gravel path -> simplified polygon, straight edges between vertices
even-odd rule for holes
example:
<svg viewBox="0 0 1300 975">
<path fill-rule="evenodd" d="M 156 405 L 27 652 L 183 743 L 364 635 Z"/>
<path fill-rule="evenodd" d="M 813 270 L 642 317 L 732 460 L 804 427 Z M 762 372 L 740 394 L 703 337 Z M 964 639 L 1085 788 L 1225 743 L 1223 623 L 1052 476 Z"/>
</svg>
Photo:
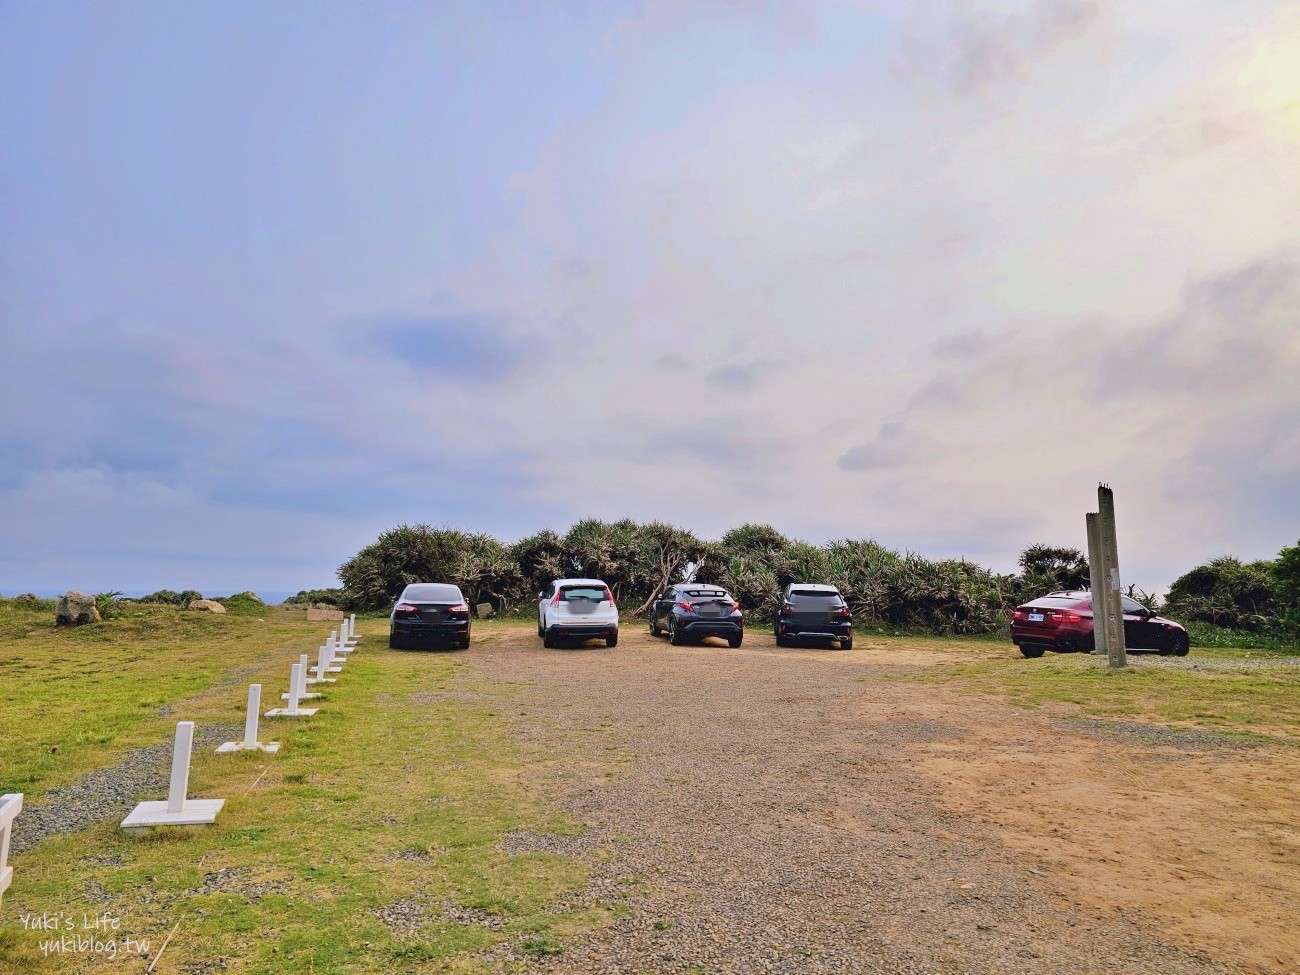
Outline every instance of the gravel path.
<svg viewBox="0 0 1300 975">
<path fill-rule="evenodd" d="M 1166 942 L 1138 914 L 1098 913 L 1065 899 L 1032 863 L 1000 846 L 990 829 L 944 809 L 932 784 L 909 767 L 909 748 L 963 735 L 962 713 L 937 722 L 908 705 L 916 695 L 934 693 L 932 685 L 882 680 L 889 667 L 859 651 L 778 650 L 752 635 L 743 649 L 673 647 L 628 628 L 616 648 L 545 649 L 525 631 L 496 636 L 475 653 L 458 680 L 469 686 L 480 676 L 513 684 L 499 711 L 523 741 L 570 755 L 536 786 L 588 828 L 580 838 L 554 838 L 555 850 L 588 862 L 594 873 L 586 889 L 565 907 L 620 905 L 610 927 L 551 958 L 534 958 L 510 943 L 486 955 L 497 970 L 613 974 L 646 972 L 771 973 L 1206 973 L 1228 971 L 1208 958 Z M 546 837 L 511 837 L 507 843 L 523 852 L 548 848 Z"/>
<path fill-rule="evenodd" d="M 67 786 L 53 790 L 38 801 L 24 804 L 22 814 L 14 821 L 11 837 L 11 852 L 20 853 L 32 848 L 49 836 L 77 832 L 111 817 L 122 818 L 134 807 L 140 796 L 157 794 L 156 799 L 165 797 L 169 782 L 173 744 L 171 740 L 133 750 L 115 764 L 98 770 Z M 212 747 L 242 735 L 242 726 L 202 726 L 196 728 L 194 747 Z"/>
</svg>

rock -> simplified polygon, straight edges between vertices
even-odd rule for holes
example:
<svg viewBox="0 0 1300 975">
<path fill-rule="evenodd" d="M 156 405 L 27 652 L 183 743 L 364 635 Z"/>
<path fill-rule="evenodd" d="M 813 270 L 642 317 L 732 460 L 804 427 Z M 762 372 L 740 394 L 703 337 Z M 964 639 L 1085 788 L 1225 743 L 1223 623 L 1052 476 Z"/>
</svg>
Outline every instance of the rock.
<svg viewBox="0 0 1300 975">
<path fill-rule="evenodd" d="M 213 600 L 203 599 L 197 599 L 192 601 L 188 605 L 188 609 L 205 611 L 219 614 L 223 614 L 227 612 L 226 607 L 220 603 Z"/>
<path fill-rule="evenodd" d="M 39 598 L 33 593 L 24 593 L 13 597 L 13 601 L 17 603 L 34 603 L 39 602 Z"/>
<path fill-rule="evenodd" d="M 101 622 L 101 616 L 96 605 L 95 598 L 82 592 L 73 590 L 68 592 L 59 599 L 56 608 L 56 622 L 60 625 L 77 625 Z"/>
<path fill-rule="evenodd" d="M 494 615 L 494 610 L 491 602 L 484 602 L 475 605 L 475 613 L 478 618 L 487 618 Z"/>
<path fill-rule="evenodd" d="M 263 603 L 259 596 L 254 592 L 250 590 L 247 590 L 239 594 L 242 597 L 246 597 L 258 603 Z"/>
</svg>

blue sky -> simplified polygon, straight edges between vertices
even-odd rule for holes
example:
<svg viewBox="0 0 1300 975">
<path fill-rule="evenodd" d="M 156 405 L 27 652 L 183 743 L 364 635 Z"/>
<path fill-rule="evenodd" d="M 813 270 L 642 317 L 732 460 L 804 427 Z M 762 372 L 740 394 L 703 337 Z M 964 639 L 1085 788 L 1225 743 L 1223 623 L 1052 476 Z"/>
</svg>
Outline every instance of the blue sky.
<svg viewBox="0 0 1300 975">
<path fill-rule="evenodd" d="M 339 562 L 394 523 L 425 521 L 514 537 L 588 516 L 670 519 L 711 537 L 751 519 L 812 540 L 867 536 L 932 555 L 965 555 L 1006 570 L 1032 541 L 1080 545 L 1099 479 L 1116 487 L 1126 576 L 1153 589 L 1211 555 L 1268 556 L 1300 535 L 1300 321 L 1300 20 L 1286 4 L 1262 2 L 736 3 L 4 5 L 0 16 L 0 590 L 328 586 Z"/>
</svg>

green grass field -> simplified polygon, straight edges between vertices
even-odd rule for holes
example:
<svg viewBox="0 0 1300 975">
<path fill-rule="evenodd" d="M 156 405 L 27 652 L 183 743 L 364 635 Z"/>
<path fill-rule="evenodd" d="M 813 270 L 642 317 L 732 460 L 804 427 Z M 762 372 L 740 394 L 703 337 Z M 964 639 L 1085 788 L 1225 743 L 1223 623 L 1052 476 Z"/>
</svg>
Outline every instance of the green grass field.
<svg viewBox="0 0 1300 975">
<path fill-rule="evenodd" d="M 109 914 L 122 922 L 114 937 L 150 940 L 150 957 L 178 921 L 180 926 L 156 971 L 184 971 L 182 959 L 221 959 L 233 970 L 256 972 L 473 971 L 470 954 L 507 938 L 527 952 L 557 951 L 567 932 L 594 919 L 548 912 L 559 897 L 582 883 L 584 874 L 573 862 L 551 855 L 508 856 L 497 844 L 511 830 L 563 833 L 574 829 L 531 801 L 520 778 L 549 757 L 522 753 L 488 709 L 441 694 L 464 657 L 388 651 L 382 623 L 361 622 L 362 644 L 317 716 L 305 721 L 263 719 L 260 738 L 283 742 L 280 755 L 220 755 L 195 747 L 189 795 L 227 798 L 214 827 L 161 829 L 144 837 L 125 836 L 114 819 L 73 835 L 51 838 L 14 858 L 17 878 L 0 907 L 0 971 L 24 973 L 141 970 L 99 953 L 43 956 L 40 933 L 23 929 L 23 914 Z M 63 631 L 48 624 L 52 614 L 0 604 L 0 745 L 5 756 L 3 791 L 23 791 L 29 805 L 53 788 L 121 758 L 134 747 L 170 740 L 177 719 L 241 727 L 248 682 L 262 680 L 264 709 L 287 685 L 288 667 L 302 651 L 313 653 L 329 627 L 287 612 L 215 616 L 163 608 L 132 608 L 98 626 Z M 446 918 L 449 906 L 483 922 L 464 924 Z M 415 921 L 413 934 L 402 933 L 401 911 Z M 378 913 L 399 918 L 391 931 Z"/>
</svg>

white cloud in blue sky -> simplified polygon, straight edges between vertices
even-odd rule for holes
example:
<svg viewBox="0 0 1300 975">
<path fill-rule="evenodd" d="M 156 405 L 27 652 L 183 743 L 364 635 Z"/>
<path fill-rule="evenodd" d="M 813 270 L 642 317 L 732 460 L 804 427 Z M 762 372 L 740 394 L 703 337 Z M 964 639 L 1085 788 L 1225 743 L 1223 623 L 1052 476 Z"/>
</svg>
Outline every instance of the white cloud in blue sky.
<svg viewBox="0 0 1300 975">
<path fill-rule="evenodd" d="M 1300 522 L 1300 229 L 1300 22 L 1285 4 L 1024 0 L 1014 3 L 777 3 L 364 6 L 7 4 L 0 21 L 0 588 L 325 586 L 339 561 L 397 521 L 446 523 L 511 537 L 585 516 L 666 518 L 712 536 L 746 519 L 813 539 L 866 535 L 935 555 L 967 555 L 1005 569 L 1030 541 L 1078 544 L 1098 479 L 1116 486 L 1127 577 L 1151 589 L 1213 554 L 1264 556 L 1295 540 Z"/>
</svg>

